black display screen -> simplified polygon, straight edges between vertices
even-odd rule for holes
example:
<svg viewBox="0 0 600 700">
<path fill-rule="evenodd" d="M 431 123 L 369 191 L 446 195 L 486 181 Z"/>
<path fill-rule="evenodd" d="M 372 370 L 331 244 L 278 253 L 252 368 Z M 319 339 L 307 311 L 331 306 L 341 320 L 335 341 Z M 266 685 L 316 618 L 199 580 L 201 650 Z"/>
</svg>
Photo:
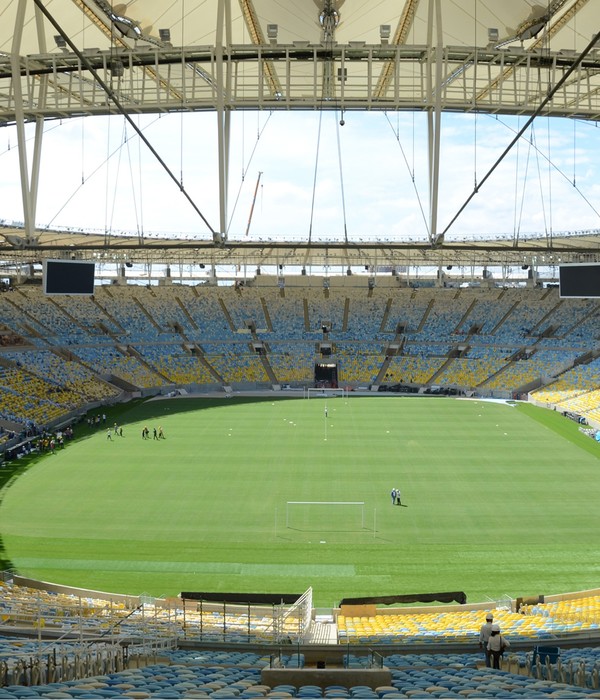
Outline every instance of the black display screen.
<svg viewBox="0 0 600 700">
<path fill-rule="evenodd" d="M 45 260 L 44 264 L 43 283 L 44 293 L 50 295 L 93 295 L 94 291 L 95 266 L 94 262 L 88 262 L 53 260 Z"/>
</svg>

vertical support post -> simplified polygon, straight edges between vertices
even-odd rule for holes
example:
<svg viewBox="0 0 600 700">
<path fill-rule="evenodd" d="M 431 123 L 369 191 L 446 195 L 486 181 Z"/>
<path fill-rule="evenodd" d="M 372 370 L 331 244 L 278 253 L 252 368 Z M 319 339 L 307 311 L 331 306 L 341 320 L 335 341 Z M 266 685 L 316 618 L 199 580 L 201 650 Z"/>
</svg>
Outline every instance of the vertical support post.
<svg viewBox="0 0 600 700">
<path fill-rule="evenodd" d="M 439 187 L 440 136 L 441 126 L 441 88 L 443 43 L 441 5 L 441 0 L 430 0 L 429 4 L 428 29 L 428 45 L 433 47 L 433 29 L 435 25 L 436 33 L 435 51 L 431 51 L 428 56 L 428 63 L 427 78 L 429 99 L 433 101 L 428 107 L 427 117 L 428 125 L 429 175 L 429 236 L 431 244 L 435 241 L 437 226 Z M 435 70 L 435 82 L 433 78 L 433 70 Z"/>
<path fill-rule="evenodd" d="M 44 131 L 44 117 L 39 115 L 36 119 L 36 124 L 34 140 L 34 146 L 31 169 L 30 193 L 31 211 L 33 224 L 35 227 L 40 166 L 41 160 L 42 142 Z M 47 54 L 47 45 L 43 22 L 43 16 L 36 4 L 35 9 L 35 14 L 36 30 L 39 49 L 41 54 Z M 41 108 L 44 108 L 46 104 L 48 83 L 48 75 L 43 75 L 39 77 L 39 92 L 38 103 Z"/>
<path fill-rule="evenodd" d="M 219 228 L 222 237 L 226 237 L 227 229 L 228 173 L 230 142 L 230 111 L 225 105 L 225 96 L 229 94 L 229 88 L 230 72 L 225 63 L 224 40 L 226 46 L 231 46 L 231 9 L 230 0 L 218 0 L 217 12 L 216 43 L 215 47 L 216 55 L 217 124 L 219 177 Z"/>
<path fill-rule="evenodd" d="M 31 240 L 34 230 L 34 217 L 29 182 L 26 141 L 24 118 L 24 109 L 20 57 L 21 44 L 27 4 L 27 0 L 18 0 L 13 37 L 11 48 L 11 78 L 12 90 L 15 108 L 15 116 L 19 157 L 20 182 L 23 205 L 23 215 L 26 238 Z"/>
</svg>

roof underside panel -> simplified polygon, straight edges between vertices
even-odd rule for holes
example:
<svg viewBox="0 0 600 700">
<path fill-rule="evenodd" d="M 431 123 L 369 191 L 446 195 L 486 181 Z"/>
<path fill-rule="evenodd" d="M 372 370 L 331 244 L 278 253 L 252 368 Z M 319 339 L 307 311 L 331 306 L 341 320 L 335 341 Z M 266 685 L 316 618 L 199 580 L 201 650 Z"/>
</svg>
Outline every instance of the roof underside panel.
<svg viewBox="0 0 600 700">
<path fill-rule="evenodd" d="M 349 109 L 429 109 L 436 105 L 448 110 L 531 114 L 554 86 L 568 73 L 564 83 L 545 107 L 545 113 L 597 119 L 600 112 L 600 57 L 595 46 L 580 60 L 593 38 L 589 28 L 597 27 L 600 9 L 590 0 L 556 0 L 543 4 L 524 0 L 506 0 L 502 2 L 418 0 L 367 2 L 359 0 L 303 0 L 293 3 L 277 3 L 272 0 L 210 0 L 176 0 L 168 4 L 155 0 L 118 3 L 100 0 L 34 0 L 25 4 L 22 38 L 18 30 L 20 0 L 0 0 L 0 122 L 11 123 L 15 120 L 15 92 L 11 83 L 13 70 L 19 66 L 25 113 L 28 118 L 115 112 L 113 101 L 105 94 L 108 87 L 129 112 L 215 109 L 222 103 L 225 109 L 313 109 L 317 107 Z"/>
</svg>

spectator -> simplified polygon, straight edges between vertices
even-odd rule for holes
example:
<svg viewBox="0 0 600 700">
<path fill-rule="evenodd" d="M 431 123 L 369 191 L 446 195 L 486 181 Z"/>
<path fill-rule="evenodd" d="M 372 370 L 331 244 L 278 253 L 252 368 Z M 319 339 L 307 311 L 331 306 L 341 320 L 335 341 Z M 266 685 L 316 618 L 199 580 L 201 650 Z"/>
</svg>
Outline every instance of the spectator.
<svg viewBox="0 0 600 700">
<path fill-rule="evenodd" d="M 510 645 L 508 641 L 500 633 L 500 626 L 494 623 L 491 628 L 491 634 L 487 645 L 492 661 L 492 667 L 495 669 L 500 669 L 500 661 L 505 651 Z"/>
<path fill-rule="evenodd" d="M 486 667 L 491 667 L 491 657 L 488 648 L 488 642 L 491 635 L 493 619 L 493 613 L 487 613 L 486 618 L 486 622 L 480 627 L 479 641 L 479 645 L 485 654 Z"/>
</svg>

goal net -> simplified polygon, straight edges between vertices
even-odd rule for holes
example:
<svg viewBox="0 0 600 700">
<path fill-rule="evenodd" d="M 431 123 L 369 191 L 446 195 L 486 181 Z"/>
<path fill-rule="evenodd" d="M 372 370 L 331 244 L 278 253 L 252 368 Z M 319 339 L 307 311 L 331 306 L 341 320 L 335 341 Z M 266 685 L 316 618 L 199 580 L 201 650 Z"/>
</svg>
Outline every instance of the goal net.
<svg viewBox="0 0 600 700">
<path fill-rule="evenodd" d="M 287 501 L 286 506 L 286 528 L 309 532 L 337 531 L 342 532 L 356 532 L 365 529 L 365 517 L 364 508 L 365 504 L 363 501 L 351 502 L 323 501 Z"/>
<path fill-rule="evenodd" d="M 348 391 L 345 387 L 333 388 L 327 388 L 307 387 L 304 392 L 304 396 L 306 399 L 315 398 L 333 398 L 337 397 L 348 398 Z"/>
</svg>

